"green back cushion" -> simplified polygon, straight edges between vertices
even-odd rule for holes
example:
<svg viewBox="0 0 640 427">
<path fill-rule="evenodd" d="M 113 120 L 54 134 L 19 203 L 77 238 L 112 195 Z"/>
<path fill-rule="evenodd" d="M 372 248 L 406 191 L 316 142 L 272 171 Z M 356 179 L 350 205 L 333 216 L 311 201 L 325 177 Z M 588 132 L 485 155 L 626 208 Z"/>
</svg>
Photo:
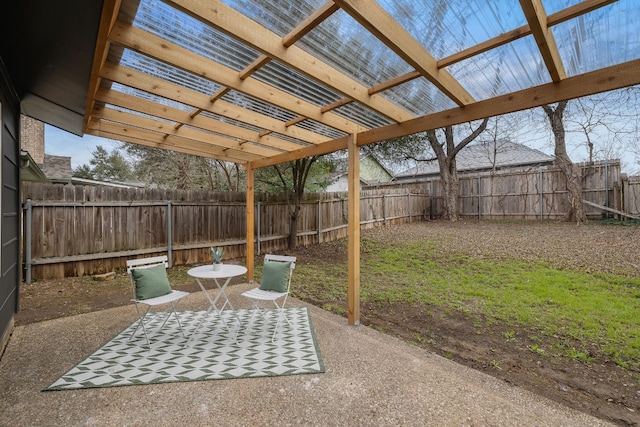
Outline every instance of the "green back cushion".
<svg viewBox="0 0 640 427">
<path fill-rule="evenodd" d="M 137 269 L 132 269 L 132 274 L 136 287 L 136 299 L 142 300 L 156 297 L 168 294 L 172 291 L 167 275 L 165 265 L 158 265 L 153 267 Z"/>
<path fill-rule="evenodd" d="M 291 265 L 291 261 L 284 262 L 265 260 L 264 262 L 260 285 L 259 289 L 281 292 L 286 292 L 288 287 L 288 282 Z"/>
</svg>

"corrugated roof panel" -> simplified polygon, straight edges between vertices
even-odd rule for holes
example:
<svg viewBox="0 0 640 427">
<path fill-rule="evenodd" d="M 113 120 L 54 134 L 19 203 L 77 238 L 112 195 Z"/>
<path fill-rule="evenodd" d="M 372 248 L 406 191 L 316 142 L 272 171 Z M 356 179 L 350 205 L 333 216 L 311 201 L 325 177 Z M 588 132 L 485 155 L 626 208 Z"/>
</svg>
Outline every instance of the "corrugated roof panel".
<svg viewBox="0 0 640 427">
<path fill-rule="evenodd" d="M 406 109 L 417 116 L 423 115 L 456 107 L 454 102 L 424 78 L 419 78 L 410 81 L 398 86 L 388 89 L 384 93 L 386 98 Z"/>
<path fill-rule="evenodd" d="M 275 61 L 271 61 L 255 72 L 253 76 L 256 79 L 279 89 L 294 96 L 320 107 L 330 104 L 341 98 L 339 94 L 308 78 L 294 70 Z"/>
<path fill-rule="evenodd" d="M 323 135 L 329 138 L 334 139 L 340 138 L 346 136 L 346 133 L 340 131 L 330 127 L 311 119 L 306 119 L 296 125 L 303 129 Z"/>
<path fill-rule="evenodd" d="M 141 28 L 187 49 L 235 70 L 240 71 L 247 67 L 259 54 L 255 50 L 185 14 L 158 0 L 141 0 L 140 8 L 133 25 Z"/>
<path fill-rule="evenodd" d="M 518 0 L 505 0 L 431 1 L 427 2 L 422 0 L 379 0 L 380 5 L 394 18 L 437 59 L 448 56 L 487 40 L 513 29 L 527 24 Z"/>
<path fill-rule="evenodd" d="M 252 0 L 248 1 L 230 0 L 223 0 L 224 3 L 273 32 L 281 36 L 284 36 L 293 30 L 297 25 L 322 6 L 326 2 L 323 0 Z"/>
<path fill-rule="evenodd" d="M 217 83 L 151 58 L 125 48 L 120 64 L 152 76 L 167 80 L 171 82 L 188 88 L 197 92 L 210 95 L 216 92 L 221 87 Z"/>
<path fill-rule="evenodd" d="M 638 27 L 640 20 L 640 1 L 634 0 L 620 0 L 620 1 L 552 27 L 553 32 L 567 75 L 572 76 L 589 72 L 601 68 L 626 62 L 640 57 L 640 30 L 628 32 L 628 28 Z"/>
<path fill-rule="evenodd" d="M 411 67 L 351 17 L 343 11 L 339 10 L 310 32 L 295 45 L 321 59 L 365 86 L 370 87 L 414 70 Z"/>
<path fill-rule="evenodd" d="M 456 79 L 478 100 L 485 99 L 534 86 L 540 85 L 552 81 L 540 54 L 533 36 L 528 36 L 478 55 L 474 57 L 454 64 L 447 68 Z"/>
<path fill-rule="evenodd" d="M 230 91 L 221 98 L 230 103 L 245 109 L 272 117 L 272 118 L 286 122 L 294 119 L 298 116 L 293 113 L 266 102 L 242 93 L 235 91 Z"/>
<path fill-rule="evenodd" d="M 335 113 L 357 123 L 366 128 L 374 128 L 393 123 L 391 120 L 357 103 L 350 103 L 334 110 Z"/>
</svg>

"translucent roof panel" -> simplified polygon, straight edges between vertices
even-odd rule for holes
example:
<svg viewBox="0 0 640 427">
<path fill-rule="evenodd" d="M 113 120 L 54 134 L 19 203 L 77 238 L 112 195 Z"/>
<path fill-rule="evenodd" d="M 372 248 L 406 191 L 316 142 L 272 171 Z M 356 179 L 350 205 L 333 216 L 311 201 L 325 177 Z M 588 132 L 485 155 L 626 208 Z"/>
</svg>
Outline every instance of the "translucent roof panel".
<svg viewBox="0 0 640 427">
<path fill-rule="evenodd" d="M 134 25 L 151 33 L 166 39 L 178 45 L 237 71 L 243 70 L 258 56 L 258 52 L 228 36 L 173 8 L 158 0 L 141 0 L 140 8 L 141 12 L 137 14 Z"/>
<path fill-rule="evenodd" d="M 250 96 L 238 92 L 232 91 L 224 95 L 222 99 L 233 104 L 254 112 L 255 112 L 286 122 L 295 119 L 297 116 L 293 113 L 282 109 L 276 106 Z"/>
<path fill-rule="evenodd" d="M 120 63 L 125 66 L 152 76 L 168 80 L 176 84 L 179 84 L 195 91 L 205 94 L 212 94 L 220 88 L 218 84 L 193 74 L 156 60 L 150 57 L 144 56 L 130 50 L 125 50 Z"/>
<path fill-rule="evenodd" d="M 412 0 L 378 0 L 379 4 L 437 59 L 448 56 L 521 26 L 527 24 L 518 0 L 458 0 L 436 1 Z"/>
<path fill-rule="evenodd" d="M 222 0 L 222 2 L 233 8 L 271 31 L 283 37 L 290 32 L 311 14 L 324 5 L 325 0 L 299 0 L 295 1 L 287 0 Z"/>
<path fill-rule="evenodd" d="M 346 136 L 346 133 L 342 132 L 318 122 L 310 119 L 307 119 L 297 124 L 299 127 L 309 131 L 324 135 L 330 138 L 335 139 L 340 138 Z"/>
<path fill-rule="evenodd" d="M 335 113 L 351 120 L 366 128 L 374 128 L 393 123 L 392 121 L 356 103 L 350 103 L 334 110 Z"/>
<path fill-rule="evenodd" d="M 313 81 L 288 67 L 283 66 L 275 61 L 271 61 L 254 73 L 253 77 L 269 85 L 277 88 L 285 92 L 300 98 L 314 105 L 321 107 L 332 103 L 340 99 L 340 95 Z"/>
<path fill-rule="evenodd" d="M 481 100 L 538 85 L 551 82 L 550 76 L 541 57 L 533 36 L 529 36 L 517 40 L 466 60 L 454 64 L 447 68 L 451 73 L 476 99 Z"/>
<path fill-rule="evenodd" d="M 573 6 L 582 2 L 584 0 L 541 0 L 546 13 L 548 15 L 552 14 L 565 9 L 569 7 Z"/>
<path fill-rule="evenodd" d="M 341 10 L 335 13 L 301 39 L 296 45 L 351 77 L 366 87 L 370 87 L 414 70 L 411 67 L 346 13 Z"/>
<path fill-rule="evenodd" d="M 223 116 L 206 111 L 201 112 L 203 113 L 199 113 L 204 117 L 214 119 L 223 123 L 230 124 L 249 130 L 259 133 L 259 132 L 263 131 L 263 128 L 247 124 L 246 123 Z"/>
<path fill-rule="evenodd" d="M 150 101 L 172 108 L 187 112 L 193 111 L 193 107 L 184 104 L 176 101 L 165 98 L 134 88 L 117 83 L 114 83 L 111 88 L 112 90 L 124 93 L 128 95 L 134 96 L 138 98 Z"/>
<path fill-rule="evenodd" d="M 640 58 L 640 30 L 628 31 L 628 28 L 638 27 L 640 20 L 640 1 L 634 0 L 620 0 L 620 1 L 552 27 L 553 32 L 567 75 L 572 76 L 592 71 L 601 68 Z"/>
<path fill-rule="evenodd" d="M 424 78 L 418 78 L 392 88 L 385 91 L 385 96 L 393 102 L 403 107 L 412 113 L 418 116 L 456 107 L 455 103 Z"/>
</svg>

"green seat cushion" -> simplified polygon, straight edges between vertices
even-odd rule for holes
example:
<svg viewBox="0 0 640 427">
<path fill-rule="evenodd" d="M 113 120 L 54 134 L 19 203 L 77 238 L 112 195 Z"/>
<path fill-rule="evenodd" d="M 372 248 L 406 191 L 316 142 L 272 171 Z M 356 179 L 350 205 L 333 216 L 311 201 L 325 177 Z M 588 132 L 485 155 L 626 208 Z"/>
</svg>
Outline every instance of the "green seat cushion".
<svg viewBox="0 0 640 427">
<path fill-rule="evenodd" d="M 287 292 L 291 264 L 291 261 L 284 262 L 265 260 L 264 262 L 260 285 L 259 289 L 280 292 Z"/>
<path fill-rule="evenodd" d="M 172 292 L 172 290 L 167 275 L 165 265 L 157 265 L 157 266 L 146 268 L 132 269 L 132 274 L 136 287 L 136 299 L 143 300 L 165 295 Z"/>
</svg>

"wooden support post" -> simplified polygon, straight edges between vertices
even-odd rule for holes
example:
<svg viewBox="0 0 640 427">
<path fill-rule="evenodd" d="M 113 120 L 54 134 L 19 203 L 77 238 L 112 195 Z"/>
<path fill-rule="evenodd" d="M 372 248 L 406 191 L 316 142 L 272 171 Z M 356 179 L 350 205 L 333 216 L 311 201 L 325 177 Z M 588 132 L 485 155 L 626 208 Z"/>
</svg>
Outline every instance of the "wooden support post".
<svg viewBox="0 0 640 427">
<path fill-rule="evenodd" d="M 249 164 L 246 171 L 247 172 L 246 183 L 246 254 L 247 280 L 250 281 L 254 280 L 254 240 L 255 216 L 254 199 L 255 195 L 254 184 L 254 170 L 253 165 Z"/>
<path fill-rule="evenodd" d="M 352 325 L 359 325 L 360 321 L 360 300 L 359 296 L 360 288 L 360 185 L 359 187 L 360 177 L 359 150 L 357 143 L 357 134 L 352 134 L 348 139 L 348 323 Z"/>
</svg>

